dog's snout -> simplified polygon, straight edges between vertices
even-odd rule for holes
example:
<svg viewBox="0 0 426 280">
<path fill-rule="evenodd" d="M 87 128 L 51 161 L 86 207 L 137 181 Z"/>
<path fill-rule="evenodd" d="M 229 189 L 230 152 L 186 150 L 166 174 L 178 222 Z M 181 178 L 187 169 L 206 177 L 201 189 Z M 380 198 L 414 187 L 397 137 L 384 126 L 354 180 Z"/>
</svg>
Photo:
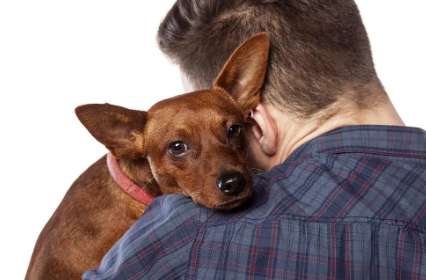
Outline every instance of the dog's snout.
<svg viewBox="0 0 426 280">
<path fill-rule="evenodd" d="M 237 195 L 243 191 L 246 182 L 244 177 L 242 173 L 238 172 L 233 172 L 231 173 L 227 173 L 222 175 L 217 181 L 217 185 L 220 190 L 226 195 Z"/>
</svg>

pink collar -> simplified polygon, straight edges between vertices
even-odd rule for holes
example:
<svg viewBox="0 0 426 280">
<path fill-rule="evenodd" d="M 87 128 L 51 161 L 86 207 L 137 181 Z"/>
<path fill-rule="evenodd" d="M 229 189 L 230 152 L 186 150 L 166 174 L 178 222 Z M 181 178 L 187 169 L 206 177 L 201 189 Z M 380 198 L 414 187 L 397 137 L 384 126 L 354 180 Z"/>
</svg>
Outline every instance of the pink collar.
<svg viewBox="0 0 426 280">
<path fill-rule="evenodd" d="M 109 172 L 114 181 L 119 185 L 121 189 L 137 201 L 147 206 L 151 204 L 154 198 L 150 195 L 140 186 L 136 184 L 126 175 L 124 173 L 121 169 L 115 156 L 108 152 L 107 157 L 107 164 Z"/>
</svg>

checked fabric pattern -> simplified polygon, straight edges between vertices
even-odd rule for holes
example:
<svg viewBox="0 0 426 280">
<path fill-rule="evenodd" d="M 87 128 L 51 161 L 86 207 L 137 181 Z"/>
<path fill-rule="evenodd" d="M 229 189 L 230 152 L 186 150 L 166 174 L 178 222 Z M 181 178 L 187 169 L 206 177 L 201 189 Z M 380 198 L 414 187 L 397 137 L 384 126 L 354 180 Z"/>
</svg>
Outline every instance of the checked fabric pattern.
<svg viewBox="0 0 426 280">
<path fill-rule="evenodd" d="M 422 129 L 390 126 L 351 126 L 334 130 L 307 143 L 295 151 L 287 161 L 269 171 L 255 176 L 253 201 L 242 210 L 226 213 L 216 212 L 194 205 L 189 198 L 175 195 L 160 197 L 154 202 L 146 213 L 105 256 L 99 268 L 86 272 L 83 279 L 324 279 L 426 279 L 426 133 Z"/>
</svg>

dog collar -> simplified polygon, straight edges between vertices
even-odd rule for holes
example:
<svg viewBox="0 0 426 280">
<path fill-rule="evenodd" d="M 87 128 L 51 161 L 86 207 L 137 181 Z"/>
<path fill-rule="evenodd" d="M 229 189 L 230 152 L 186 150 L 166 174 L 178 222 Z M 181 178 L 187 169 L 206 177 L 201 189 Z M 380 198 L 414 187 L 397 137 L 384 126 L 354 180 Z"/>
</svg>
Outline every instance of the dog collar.
<svg viewBox="0 0 426 280">
<path fill-rule="evenodd" d="M 124 173 L 120 167 L 116 158 L 113 154 L 109 153 L 107 155 L 107 165 L 109 172 L 111 176 L 114 180 L 120 187 L 120 188 L 134 199 L 139 202 L 147 206 L 151 204 L 154 198 L 143 189 L 143 187 L 137 185 Z"/>
</svg>

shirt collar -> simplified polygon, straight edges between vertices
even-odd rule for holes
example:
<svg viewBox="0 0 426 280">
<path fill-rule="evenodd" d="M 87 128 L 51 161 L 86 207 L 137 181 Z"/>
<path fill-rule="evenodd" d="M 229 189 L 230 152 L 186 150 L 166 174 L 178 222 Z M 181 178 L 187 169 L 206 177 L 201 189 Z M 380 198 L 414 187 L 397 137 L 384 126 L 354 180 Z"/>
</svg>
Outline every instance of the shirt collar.
<svg viewBox="0 0 426 280">
<path fill-rule="evenodd" d="M 379 155 L 390 156 L 410 157 L 415 158 L 426 159 L 426 132 L 420 128 L 396 126 L 374 125 L 357 125 L 355 126 L 348 126 L 336 129 L 324 134 L 309 141 L 294 151 L 286 161 L 287 162 L 292 161 L 313 153 L 333 153 L 337 154 L 342 153 L 370 153 Z"/>
</svg>

